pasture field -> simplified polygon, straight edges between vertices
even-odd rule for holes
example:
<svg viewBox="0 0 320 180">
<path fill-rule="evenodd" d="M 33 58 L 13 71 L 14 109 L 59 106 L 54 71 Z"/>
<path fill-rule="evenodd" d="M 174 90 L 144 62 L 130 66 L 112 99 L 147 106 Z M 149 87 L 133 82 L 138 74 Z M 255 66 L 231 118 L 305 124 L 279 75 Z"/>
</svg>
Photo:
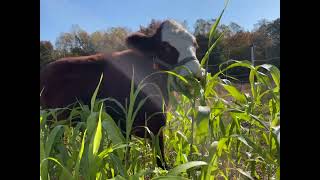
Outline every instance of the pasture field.
<svg viewBox="0 0 320 180">
<path fill-rule="evenodd" d="M 206 74 L 206 79 L 200 82 L 192 77 L 182 77 L 173 72 L 168 72 L 170 80 L 178 80 L 180 85 L 175 88 L 180 93 L 172 93 L 169 110 L 167 114 L 167 123 L 164 129 L 165 153 L 164 158 L 168 165 L 167 170 L 157 167 L 156 160 L 159 149 L 157 134 L 152 134 L 146 127 L 146 134 L 150 133 L 151 139 L 138 138 L 134 136 L 130 138 L 129 134 L 133 131 L 132 124 L 135 114 L 139 110 L 139 106 L 134 106 L 136 94 L 141 90 L 143 83 L 137 87 L 131 86 L 131 92 L 128 96 L 130 104 L 122 108 L 126 115 L 126 123 L 125 132 L 121 132 L 114 120 L 104 110 L 103 101 L 114 99 L 96 99 L 99 83 L 92 97 L 90 106 L 82 104 L 78 107 L 71 108 L 71 113 L 68 119 L 57 121 L 56 116 L 67 108 L 55 109 L 40 109 L 40 179 L 44 180 L 53 179 L 79 180 L 106 179 L 130 179 L 134 180 L 143 179 L 194 179 L 198 180 L 225 179 L 280 179 L 280 135 L 278 130 L 280 126 L 280 72 L 275 66 L 267 64 L 254 66 L 248 61 L 232 61 L 227 67 L 213 74 Z M 250 72 L 248 79 L 249 83 L 240 88 L 234 81 L 223 79 L 221 75 L 227 70 L 236 67 L 248 68 Z M 212 41 L 213 35 L 223 13 L 223 11 L 212 28 L 209 40 Z M 207 54 L 212 52 L 221 35 L 214 42 L 210 42 Z M 208 57 L 207 55 L 201 60 L 201 65 L 205 68 Z M 77 122 L 71 122 L 75 118 L 81 119 Z"/>
</svg>

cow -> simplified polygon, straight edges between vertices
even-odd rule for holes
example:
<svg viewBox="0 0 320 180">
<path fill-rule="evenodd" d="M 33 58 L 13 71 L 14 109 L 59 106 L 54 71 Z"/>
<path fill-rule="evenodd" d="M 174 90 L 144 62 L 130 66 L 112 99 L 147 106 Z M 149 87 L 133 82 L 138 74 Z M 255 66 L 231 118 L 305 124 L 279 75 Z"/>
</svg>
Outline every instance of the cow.
<svg viewBox="0 0 320 180">
<path fill-rule="evenodd" d="M 140 101 L 148 96 L 148 98 L 139 111 L 133 123 L 134 135 L 144 138 L 145 132 L 144 126 L 146 117 L 151 116 L 146 125 L 153 134 L 159 134 L 159 144 L 162 158 L 164 154 L 163 134 L 159 131 L 161 127 L 165 126 L 166 118 L 166 114 L 161 112 L 166 112 L 166 105 L 163 110 L 163 104 L 167 105 L 169 96 L 167 90 L 168 74 L 164 73 L 154 73 L 166 70 L 172 70 L 177 67 L 185 66 L 178 71 L 179 75 L 186 76 L 191 72 L 197 79 L 203 79 L 205 71 L 200 65 L 199 61 L 196 56 L 197 43 L 195 37 L 190 33 L 180 24 L 173 20 L 165 20 L 160 23 L 155 32 L 151 35 L 147 35 L 140 32 L 133 33 L 126 38 L 126 42 L 128 49 L 121 51 L 110 53 L 99 53 L 94 55 L 77 57 L 68 57 L 60 59 L 48 64 L 40 73 L 40 88 L 41 92 L 40 101 L 41 108 L 53 108 L 64 107 L 77 101 L 80 100 L 85 104 L 90 104 L 90 99 L 98 83 L 102 72 L 104 76 L 101 83 L 97 97 L 102 99 L 110 97 L 115 99 L 124 106 L 128 103 L 132 78 L 133 76 L 135 88 L 143 78 L 146 83 L 151 83 L 140 92 L 136 101 Z M 114 102 L 105 101 L 106 112 L 115 120 L 123 122 L 125 118 L 118 107 Z M 162 163 L 158 160 L 158 166 L 163 167 Z"/>
</svg>

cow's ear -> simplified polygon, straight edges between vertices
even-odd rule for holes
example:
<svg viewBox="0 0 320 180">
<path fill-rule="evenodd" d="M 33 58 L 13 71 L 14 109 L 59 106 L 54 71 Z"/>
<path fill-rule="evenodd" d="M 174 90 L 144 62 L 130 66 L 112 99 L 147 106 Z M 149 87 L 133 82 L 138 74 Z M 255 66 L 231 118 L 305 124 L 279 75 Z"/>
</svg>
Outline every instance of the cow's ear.
<svg viewBox="0 0 320 180">
<path fill-rule="evenodd" d="M 155 53 L 156 47 L 156 41 L 153 36 L 150 37 L 145 35 L 141 33 L 135 33 L 127 37 L 126 42 L 128 47 L 131 48 L 137 49 L 142 52 L 149 53 Z"/>
</svg>

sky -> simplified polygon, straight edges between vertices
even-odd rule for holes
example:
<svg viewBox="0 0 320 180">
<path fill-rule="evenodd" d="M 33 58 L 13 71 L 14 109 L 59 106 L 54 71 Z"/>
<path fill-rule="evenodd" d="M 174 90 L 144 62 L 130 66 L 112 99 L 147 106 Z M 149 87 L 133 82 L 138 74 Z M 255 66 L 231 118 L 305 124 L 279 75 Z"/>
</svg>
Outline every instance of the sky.
<svg viewBox="0 0 320 180">
<path fill-rule="evenodd" d="M 152 19 L 162 20 L 167 19 L 172 19 L 180 21 L 186 20 L 190 29 L 193 30 L 195 21 L 200 18 L 208 20 L 217 18 L 224 7 L 224 0 L 40 0 L 40 40 L 49 40 L 54 45 L 56 39 L 62 32 L 70 32 L 71 26 L 76 24 L 86 31 L 90 33 L 97 31 L 104 30 L 111 27 L 124 27 L 128 28 L 132 31 L 137 31 L 140 25 L 147 26 Z M 228 24 L 231 22 L 235 22 L 247 30 L 251 31 L 256 23 L 261 19 L 274 20 L 280 17 L 280 0 L 230 0 L 227 8 L 221 20 L 221 24 Z"/>
</svg>

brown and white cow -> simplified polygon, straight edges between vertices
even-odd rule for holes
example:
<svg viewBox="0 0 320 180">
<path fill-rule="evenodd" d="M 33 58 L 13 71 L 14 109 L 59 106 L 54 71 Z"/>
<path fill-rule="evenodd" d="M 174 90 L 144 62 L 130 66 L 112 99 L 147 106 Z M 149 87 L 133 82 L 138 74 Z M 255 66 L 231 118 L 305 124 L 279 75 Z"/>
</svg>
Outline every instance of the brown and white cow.
<svg viewBox="0 0 320 180">
<path fill-rule="evenodd" d="M 126 41 L 129 49 L 122 51 L 109 54 L 99 54 L 88 56 L 63 58 L 47 65 L 40 73 L 40 90 L 43 90 L 40 99 L 40 103 L 43 108 L 53 108 L 64 107 L 75 102 L 76 100 L 80 100 L 86 104 L 90 104 L 90 99 L 98 83 L 101 73 L 103 73 L 104 77 L 99 90 L 98 98 L 105 98 L 110 97 L 114 98 L 124 106 L 130 94 L 130 83 L 132 78 L 134 66 L 134 81 L 136 85 L 144 78 L 152 73 L 162 70 L 170 70 L 175 67 L 180 66 L 184 66 L 190 70 L 196 77 L 201 78 L 204 74 L 204 69 L 201 68 L 199 62 L 196 57 L 196 47 L 197 45 L 195 37 L 184 29 L 181 25 L 172 20 L 163 21 L 152 36 L 147 36 L 141 33 L 135 33 L 127 37 Z M 151 85 L 144 88 L 138 97 L 137 102 L 146 97 L 150 96 L 140 110 L 133 124 L 134 134 L 140 137 L 144 137 L 144 129 L 138 126 L 145 126 L 145 118 L 156 113 L 146 124 L 152 133 L 157 134 L 161 127 L 165 125 L 166 117 L 165 113 L 157 113 L 162 111 L 163 104 L 162 97 L 166 103 L 168 102 L 167 81 L 167 74 L 160 73 L 151 76 L 145 81 L 148 83 L 153 83 L 160 87 L 161 93 L 159 93 L 158 89 Z M 106 112 L 110 114 L 115 120 L 124 120 L 124 115 L 118 112 L 122 111 L 116 105 L 111 102 L 106 101 Z M 164 151 L 162 134 L 160 131 L 160 147 L 162 155 Z M 179 72 L 182 76 L 189 74 L 185 69 L 181 68 Z M 153 95 L 159 95 L 163 97 Z"/>
</svg>

